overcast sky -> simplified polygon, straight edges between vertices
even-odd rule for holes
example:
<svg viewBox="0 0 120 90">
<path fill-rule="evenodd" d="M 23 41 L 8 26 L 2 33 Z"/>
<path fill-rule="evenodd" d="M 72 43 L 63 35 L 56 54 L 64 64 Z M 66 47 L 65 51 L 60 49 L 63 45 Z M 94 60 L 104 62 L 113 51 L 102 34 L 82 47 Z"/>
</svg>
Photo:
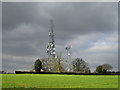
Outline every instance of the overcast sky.
<svg viewBox="0 0 120 90">
<path fill-rule="evenodd" d="M 97 2 L 99 3 L 88 2 L 82 3 L 84 2 L 70 3 L 71 2 L 56 3 L 48 2 L 44 3 L 40 2 L 40 3 L 21 2 L 11 3 L 6 2 L 2 3 L 2 38 L 2 50 L 3 48 L 2 57 L 2 65 L 3 70 L 7 71 L 8 72 L 13 72 L 16 70 L 31 70 L 34 63 L 37 58 L 47 58 L 46 48 L 48 41 L 49 22 L 51 18 L 52 19 L 54 20 L 54 24 L 55 42 L 56 52 L 62 52 L 64 58 L 68 58 L 66 56 L 65 47 L 68 45 L 72 45 L 72 58 L 76 58 L 78 57 L 83 59 L 88 63 L 91 70 L 93 71 L 99 65 L 105 64 L 109 64 L 113 66 L 113 70 L 117 70 L 118 66 L 118 7 L 118 3 L 116 2 L 107 3 L 109 2 L 103 3 Z"/>
</svg>

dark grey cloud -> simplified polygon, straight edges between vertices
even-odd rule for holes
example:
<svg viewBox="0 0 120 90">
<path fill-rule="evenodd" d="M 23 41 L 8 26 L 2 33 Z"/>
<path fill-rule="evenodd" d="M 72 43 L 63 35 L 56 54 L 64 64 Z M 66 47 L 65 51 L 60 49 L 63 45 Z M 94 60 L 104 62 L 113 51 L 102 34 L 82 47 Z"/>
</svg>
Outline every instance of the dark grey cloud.
<svg viewBox="0 0 120 90">
<path fill-rule="evenodd" d="M 62 5 L 58 4 L 58 8 L 57 9 L 58 11 L 53 10 L 53 11 L 51 10 L 52 14 L 53 12 L 53 17 L 55 18 L 56 22 L 56 28 L 57 26 L 60 30 L 58 31 L 68 31 L 72 33 L 73 33 L 73 30 L 77 33 L 81 34 L 93 32 L 97 31 L 101 32 L 105 32 L 106 31 L 107 33 L 108 29 L 110 31 L 114 29 L 116 29 L 116 23 L 113 22 L 116 22 L 117 18 L 117 14 L 115 14 L 115 13 L 117 9 L 117 4 L 114 6 L 112 5 L 113 3 L 83 3 L 63 3 Z M 111 10 L 114 10 L 112 13 Z M 74 8 L 69 8 L 72 7 Z M 62 7 L 64 8 L 61 8 Z"/>
<path fill-rule="evenodd" d="M 32 20 L 34 20 L 35 13 L 36 9 L 34 7 L 36 6 L 31 3 L 8 3 L 10 4 L 6 3 L 3 3 L 2 7 L 3 5 L 3 12 L 2 10 L 3 16 L 3 26 L 5 30 L 7 29 L 8 30 L 12 29 L 16 27 L 22 23 L 29 23 L 30 22 L 31 24 Z"/>
<path fill-rule="evenodd" d="M 74 31 L 79 31 L 88 32 L 88 28 L 91 31 L 97 28 L 97 29 L 105 31 L 105 30 L 110 29 L 116 29 L 116 23 L 117 17 L 116 10 L 117 12 L 117 3 L 29 3 L 31 2 L 23 3 L 10 3 L 8 4 L 4 2 L 3 5 L 3 26 L 6 30 L 6 28 L 14 28 L 22 23 L 33 24 L 37 24 L 46 27 L 48 21 L 50 17 L 51 18 L 55 19 L 56 30 L 60 31 L 61 30 L 71 31 L 76 30 Z M 4 27 L 4 24 L 5 25 L 7 26 Z M 112 9 L 112 13 L 111 11 Z M 8 13 L 9 11 L 9 15 Z M 46 19 L 47 17 L 47 21 Z M 59 30 L 57 29 L 61 29 Z M 84 31 L 85 29 L 86 31 Z M 112 22 L 113 21 L 115 22 Z"/>
<path fill-rule="evenodd" d="M 65 52 L 64 48 L 68 45 L 72 45 L 72 56 L 73 58 L 78 57 L 83 57 L 83 59 L 86 59 L 89 63 L 92 69 L 97 65 L 112 62 L 109 64 L 112 64 L 115 68 L 113 69 L 116 69 L 116 65 L 118 60 L 116 57 L 117 53 L 117 44 L 118 37 L 117 39 L 118 27 L 118 8 L 117 3 L 92 3 L 88 2 L 84 3 L 83 2 L 71 3 L 69 2 L 65 3 L 48 3 L 50 2 L 42 3 L 44 2 L 36 3 L 25 2 L 13 3 L 3 2 L 2 9 L 3 21 L 2 19 L 3 30 L 2 32 L 3 42 L 2 46 L 3 50 L 3 69 L 7 70 L 6 66 L 7 62 L 11 62 L 11 64 L 7 66 L 13 67 L 10 71 L 14 71 L 16 69 L 12 69 L 19 65 L 24 65 L 19 69 L 29 68 L 37 58 L 41 58 L 47 57 L 46 51 L 46 47 L 48 40 L 49 22 L 50 18 L 54 20 L 54 29 L 55 37 L 56 51 L 58 52 L 62 52 L 64 57 L 65 57 Z M 25 63 L 24 61 L 28 62 L 27 61 L 28 59 L 29 63 Z M 16 66 L 12 65 L 12 63 L 17 65 Z M 110 60 L 108 59 L 113 58 Z M 92 57 L 89 56 L 91 55 Z"/>
<path fill-rule="evenodd" d="M 49 33 L 45 33 L 43 30 L 43 32 L 38 29 L 40 28 L 34 28 L 31 26 L 22 26 L 18 29 L 16 29 L 6 33 L 3 33 L 3 55 L 4 53 L 8 54 L 20 56 L 23 55 L 28 55 L 26 56 L 33 55 L 39 55 L 36 53 L 40 53 L 40 49 L 41 50 L 43 51 L 43 49 L 45 50 L 46 47 L 43 47 L 46 45 L 47 35 Z M 35 50 L 39 49 L 38 50 L 38 51 Z"/>
</svg>

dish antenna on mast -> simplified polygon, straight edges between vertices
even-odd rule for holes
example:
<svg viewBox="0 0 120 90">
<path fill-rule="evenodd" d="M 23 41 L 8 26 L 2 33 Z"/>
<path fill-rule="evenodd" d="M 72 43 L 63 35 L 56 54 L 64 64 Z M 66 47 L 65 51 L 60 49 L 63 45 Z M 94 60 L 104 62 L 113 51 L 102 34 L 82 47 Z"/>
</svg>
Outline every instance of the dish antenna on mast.
<svg viewBox="0 0 120 90">
<path fill-rule="evenodd" d="M 67 51 L 67 55 L 70 56 L 71 56 L 71 50 L 72 46 L 70 45 L 66 47 L 65 50 Z"/>
</svg>

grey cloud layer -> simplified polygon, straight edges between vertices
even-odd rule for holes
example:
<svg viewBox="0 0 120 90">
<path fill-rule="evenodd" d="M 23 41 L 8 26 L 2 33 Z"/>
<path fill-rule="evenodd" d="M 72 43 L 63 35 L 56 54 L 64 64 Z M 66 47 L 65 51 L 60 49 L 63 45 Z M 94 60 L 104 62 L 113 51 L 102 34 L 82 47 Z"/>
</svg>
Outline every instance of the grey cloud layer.
<svg viewBox="0 0 120 90">
<path fill-rule="evenodd" d="M 113 47 L 109 49 L 114 51 L 112 53 L 113 57 L 116 57 L 116 53 L 117 49 L 116 43 L 117 45 L 117 41 L 118 23 L 117 25 L 118 17 L 117 8 L 117 3 L 41 3 L 19 3 L 5 3 L 4 1 L 3 6 L 3 13 L 2 11 L 3 17 L 2 23 L 3 25 L 3 53 L 4 55 L 20 57 L 25 57 L 25 59 L 20 61 L 22 62 L 28 58 L 26 57 L 30 57 L 32 58 L 29 58 L 30 63 L 26 64 L 29 66 L 33 64 L 33 59 L 32 57 L 47 57 L 46 50 L 46 45 L 48 40 L 49 20 L 52 19 L 54 20 L 54 29 L 55 35 L 56 51 L 58 52 L 62 50 L 64 53 L 64 49 L 67 44 L 73 44 L 73 53 L 76 57 L 80 56 L 89 59 L 88 62 L 90 62 L 94 59 L 93 61 L 99 63 L 94 63 L 98 65 L 102 63 L 109 63 L 109 58 L 103 58 L 99 56 L 99 60 L 102 59 L 101 63 L 100 62 L 101 61 L 96 60 L 95 52 L 89 51 L 89 49 L 93 48 L 91 49 L 98 48 L 94 50 L 99 52 L 99 54 L 106 53 L 107 49 L 105 52 L 101 47 L 101 53 L 97 50 L 102 46 L 96 45 L 98 47 L 95 47 L 95 43 L 99 43 L 100 44 L 104 42 L 107 42 L 102 47 L 105 48 L 105 45 L 109 47 L 109 44 L 115 43 L 113 45 Z M 7 70 L 7 68 L 5 68 L 5 64 L 7 61 L 15 63 L 19 65 L 17 58 L 16 57 L 16 61 L 13 61 L 12 58 L 7 59 L 3 56 L 3 64 L 4 68 L 3 69 Z M 117 58 L 115 58 L 115 63 L 112 59 L 110 64 L 114 63 L 117 64 Z M 94 58 L 91 58 L 89 56 L 88 52 L 92 54 L 93 54 Z M 81 49 L 84 54 L 84 56 L 80 51 Z M 112 55 L 107 52 L 108 56 Z M 23 68 L 25 66 L 24 62 L 23 64 Z M 112 38 L 109 41 L 108 38 Z M 113 36 L 110 35 L 113 33 Z M 91 65 L 91 66 L 95 66 L 96 65 Z M 112 48 L 116 48 L 114 50 Z M 27 65 L 26 68 L 28 68 Z M 11 71 L 13 70 L 12 68 Z"/>
</svg>

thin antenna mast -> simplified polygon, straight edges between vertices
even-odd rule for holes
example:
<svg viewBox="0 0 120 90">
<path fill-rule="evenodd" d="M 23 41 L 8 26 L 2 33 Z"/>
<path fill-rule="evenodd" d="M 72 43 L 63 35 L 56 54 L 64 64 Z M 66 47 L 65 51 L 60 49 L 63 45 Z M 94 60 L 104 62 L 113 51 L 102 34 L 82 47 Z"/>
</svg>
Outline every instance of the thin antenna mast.
<svg viewBox="0 0 120 90">
<path fill-rule="evenodd" d="M 71 70 L 70 64 L 71 58 L 71 50 L 72 46 L 70 45 L 65 48 L 65 49 L 67 52 L 67 57 L 68 55 L 67 62 L 67 71 L 70 72 Z"/>
</svg>

